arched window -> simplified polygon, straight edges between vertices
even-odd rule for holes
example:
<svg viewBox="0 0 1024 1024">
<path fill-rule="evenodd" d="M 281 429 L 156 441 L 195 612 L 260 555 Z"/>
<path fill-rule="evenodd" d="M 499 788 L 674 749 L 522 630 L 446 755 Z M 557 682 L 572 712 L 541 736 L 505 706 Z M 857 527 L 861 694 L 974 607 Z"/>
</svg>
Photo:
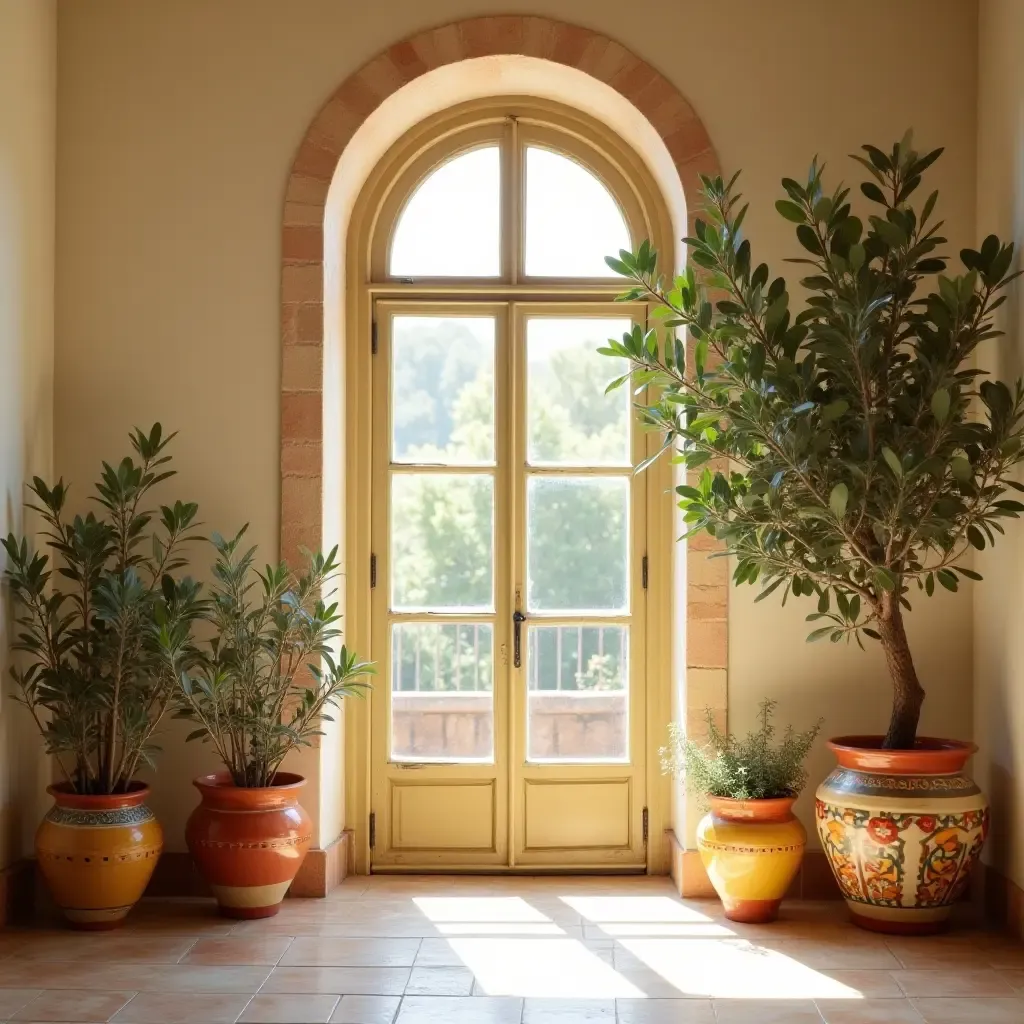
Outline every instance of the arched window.
<svg viewBox="0 0 1024 1024">
<path fill-rule="evenodd" d="M 666 215 L 641 159 L 598 123 L 550 102 L 493 100 L 465 105 L 415 128 L 390 151 L 361 201 L 365 225 L 353 250 L 359 307 L 373 338 L 371 545 L 372 549 L 371 654 L 380 674 L 371 696 L 371 784 L 377 824 L 373 857 L 375 867 L 644 865 L 645 829 L 647 658 L 648 477 L 632 473 L 652 443 L 634 421 L 628 391 L 604 392 L 609 381 L 628 368 L 596 353 L 599 345 L 647 319 L 645 305 L 615 301 L 623 286 L 603 260 L 648 238 L 664 247 Z"/>
</svg>

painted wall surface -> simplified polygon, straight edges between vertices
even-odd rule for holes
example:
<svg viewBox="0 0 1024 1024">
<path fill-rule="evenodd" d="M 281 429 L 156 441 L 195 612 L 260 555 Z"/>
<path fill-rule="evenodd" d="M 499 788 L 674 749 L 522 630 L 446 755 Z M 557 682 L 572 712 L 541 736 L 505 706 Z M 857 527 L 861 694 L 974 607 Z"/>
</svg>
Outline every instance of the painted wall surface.
<svg viewBox="0 0 1024 1024">
<path fill-rule="evenodd" d="M 975 771 L 993 806 L 993 830 L 985 852 L 986 860 L 1019 886 L 1024 886 L 1024 812 L 1020 800 L 1020 781 L 1024 767 L 1024 630 L 1021 617 L 1024 589 L 1024 529 L 1012 523 L 998 549 L 977 559 L 976 567 L 987 579 L 977 590 L 974 615 L 975 738 L 981 749 L 975 760 Z M 1021 247 L 1024 242 L 1024 68 L 1020 63 L 1019 42 L 1024 36 L 1024 6 L 1014 0 L 983 0 L 980 8 L 979 45 L 977 238 L 993 232 Z M 1004 337 L 995 341 L 982 354 L 981 365 L 1004 379 L 1015 379 L 1024 371 L 1024 338 L 1021 331 L 1024 294 L 1018 282 L 1000 312 Z"/>
<path fill-rule="evenodd" d="M 278 518 L 279 274 L 282 192 L 294 152 L 316 110 L 348 74 L 390 44 L 428 26 L 475 15 L 509 12 L 506 0 L 393 0 L 369 6 L 322 0 L 198 0 L 140 4 L 125 0 L 64 1 L 60 6 L 56 455 L 58 471 L 77 481 L 91 480 L 99 459 L 119 452 L 129 426 L 158 419 L 179 430 L 177 491 L 200 502 L 205 523 L 225 531 L 249 520 L 254 538 L 269 555 L 276 551 Z M 923 145 L 945 144 L 948 152 L 934 174 L 954 247 L 974 237 L 976 5 L 968 0 L 869 0 L 840 6 L 802 0 L 771 4 L 745 0 L 732 4 L 724 41 L 720 5 L 642 0 L 626 7 L 611 0 L 534 0 L 515 9 L 583 24 L 620 41 L 673 80 L 701 115 L 727 171 L 744 168 L 744 189 L 753 206 L 746 223 L 758 256 L 776 264 L 794 251 L 791 234 L 773 211 L 781 175 L 801 175 L 816 152 L 840 175 L 855 172 L 844 156 L 864 140 L 886 144 L 913 124 Z M 730 700 L 734 725 L 747 728 L 762 694 L 780 699 L 780 717 L 800 725 L 825 713 L 830 732 L 884 728 L 888 698 L 882 660 L 855 651 L 804 647 L 803 605 L 779 610 L 742 593 L 731 604 Z M 971 598 L 921 609 L 912 628 L 931 695 L 925 721 L 929 730 L 970 735 Z M 154 803 L 168 830 L 169 848 L 181 848 L 181 825 L 194 801 L 187 779 L 206 761 L 168 732 Z M 823 775 L 828 757 L 820 753 L 811 773 Z"/>
<path fill-rule="evenodd" d="M 52 0 L 0 0 L 0 368 L 0 534 L 33 527 L 23 514 L 23 481 L 34 474 L 49 476 L 52 469 L 52 442 L 56 53 L 56 8 Z M 28 852 L 45 800 L 47 762 L 27 713 L 7 698 L 11 612 L 5 591 L 0 599 L 0 788 L 0 868 Z"/>
</svg>

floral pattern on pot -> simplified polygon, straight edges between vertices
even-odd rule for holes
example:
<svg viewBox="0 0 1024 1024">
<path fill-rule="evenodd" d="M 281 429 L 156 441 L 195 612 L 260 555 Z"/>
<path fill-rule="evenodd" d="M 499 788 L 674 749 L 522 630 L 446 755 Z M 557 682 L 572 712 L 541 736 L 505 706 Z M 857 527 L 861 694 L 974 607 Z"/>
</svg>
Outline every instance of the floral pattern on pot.
<svg viewBox="0 0 1024 1024">
<path fill-rule="evenodd" d="M 968 884 L 971 870 L 978 858 L 988 830 L 988 813 L 985 799 L 975 784 L 961 773 L 884 774 L 842 766 L 831 773 L 818 789 L 815 807 L 818 833 L 839 886 L 857 923 L 880 931 L 925 932 L 940 928 Z M 964 761 L 972 749 L 965 744 Z M 912 761 L 915 752 L 893 752 L 906 754 Z"/>
</svg>

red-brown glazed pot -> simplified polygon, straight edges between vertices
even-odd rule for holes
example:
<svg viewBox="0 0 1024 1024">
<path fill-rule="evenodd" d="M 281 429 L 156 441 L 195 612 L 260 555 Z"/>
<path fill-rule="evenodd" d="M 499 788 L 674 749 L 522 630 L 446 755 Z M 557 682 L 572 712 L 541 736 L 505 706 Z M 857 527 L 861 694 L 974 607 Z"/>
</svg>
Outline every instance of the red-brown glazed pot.
<svg viewBox="0 0 1024 1024">
<path fill-rule="evenodd" d="M 237 918 L 261 918 L 275 915 L 311 844 L 312 824 L 310 817 L 298 803 L 298 794 L 306 779 L 296 774 L 277 773 L 274 786 L 258 788 L 237 787 L 227 771 L 196 778 L 193 783 L 201 794 L 202 802 L 192 813 L 186 825 L 186 840 L 193 859 L 214 893 L 222 915 Z"/>
</svg>

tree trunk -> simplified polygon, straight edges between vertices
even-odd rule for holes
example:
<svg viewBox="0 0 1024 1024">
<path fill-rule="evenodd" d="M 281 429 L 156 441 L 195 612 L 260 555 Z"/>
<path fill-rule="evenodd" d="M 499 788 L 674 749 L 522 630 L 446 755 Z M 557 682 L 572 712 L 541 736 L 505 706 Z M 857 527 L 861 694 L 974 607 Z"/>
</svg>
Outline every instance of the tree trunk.
<svg viewBox="0 0 1024 1024">
<path fill-rule="evenodd" d="M 884 593 L 881 604 L 881 613 L 877 621 L 877 626 L 894 689 L 894 698 L 891 720 L 883 744 L 886 749 L 910 749 L 914 748 L 921 707 L 926 694 L 918 680 L 904 626 L 898 593 Z"/>
</svg>

